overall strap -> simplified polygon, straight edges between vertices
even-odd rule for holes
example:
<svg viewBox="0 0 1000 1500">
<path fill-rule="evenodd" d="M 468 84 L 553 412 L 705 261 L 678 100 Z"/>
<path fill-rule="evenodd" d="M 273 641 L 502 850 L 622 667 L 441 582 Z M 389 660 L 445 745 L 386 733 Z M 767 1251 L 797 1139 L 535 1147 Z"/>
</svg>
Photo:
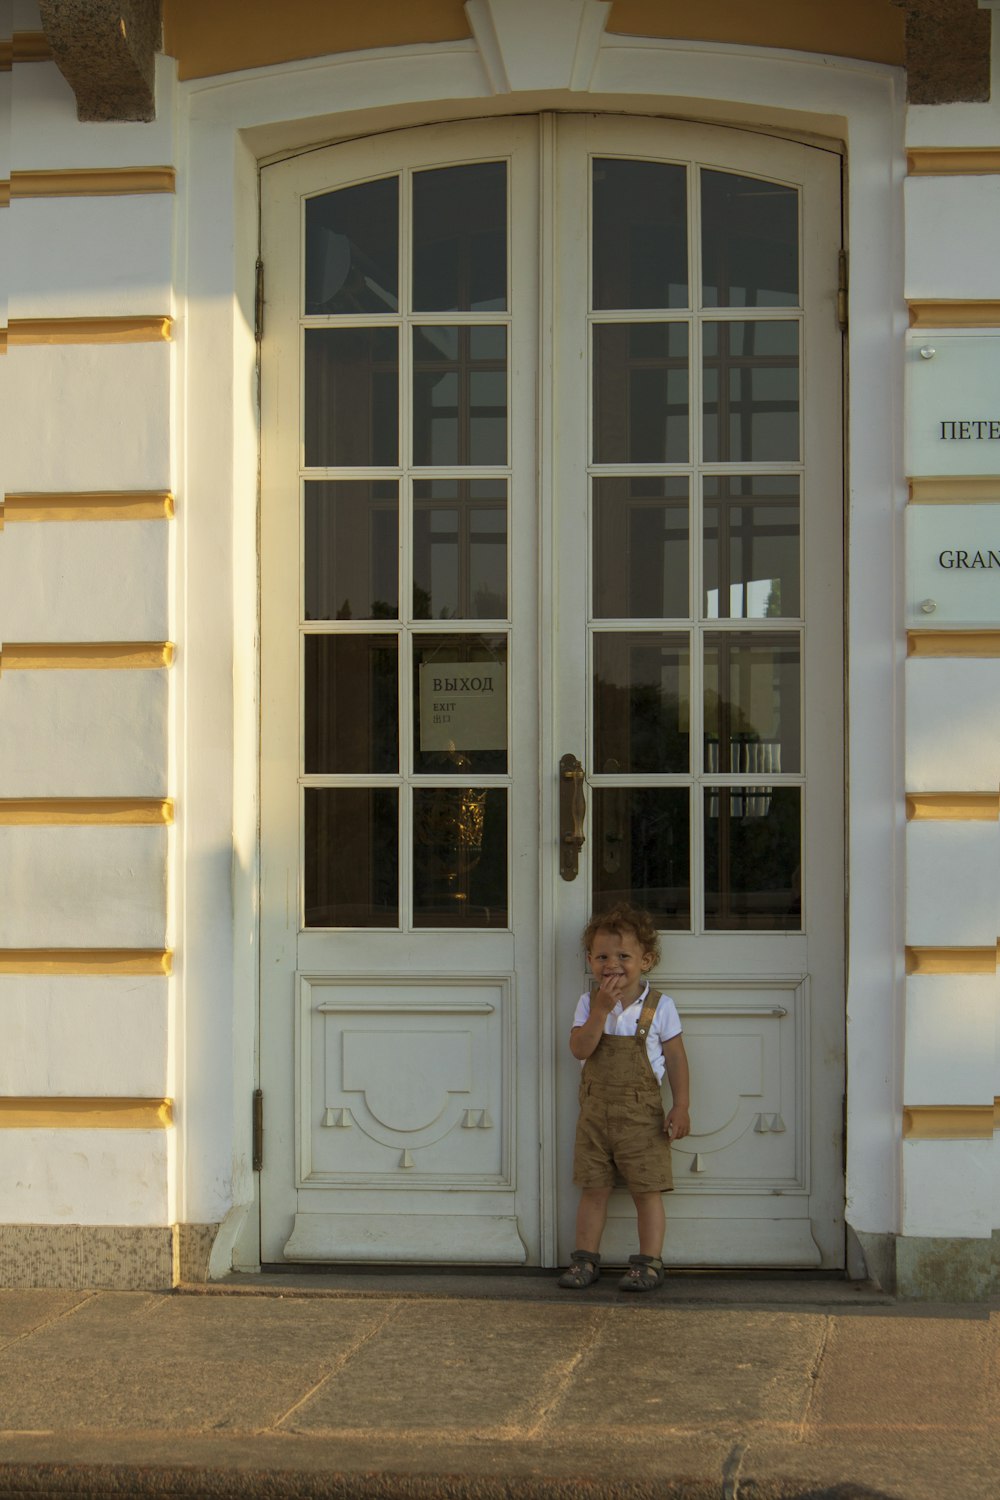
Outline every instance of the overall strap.
<svg viewBox="0 0 1000 1500">
<path fill-rule="evenodd" d="M 636 1038 L 639 1044 L 644 1047 L 646 1038 L 651 1027 L 657 1006 L 661 998 L 661 993 L 649 988 L 637 1025 Z"/>
</svg>

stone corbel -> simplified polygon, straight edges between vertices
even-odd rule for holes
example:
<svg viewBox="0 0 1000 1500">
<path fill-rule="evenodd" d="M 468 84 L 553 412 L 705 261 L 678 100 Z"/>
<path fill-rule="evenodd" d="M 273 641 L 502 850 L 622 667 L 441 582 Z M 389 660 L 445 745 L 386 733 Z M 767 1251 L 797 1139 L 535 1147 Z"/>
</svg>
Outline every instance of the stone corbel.
<svg viewBox="0 0 1000 1500">
<path fill-rule="evenodd" d="M 990 0 L 983 6 L 980 0 L 891 0 L 905 12 L 905 37 L 907 80 L 907 99 L 910 104 L 935 104 L 959 102 L 987 102 L 990 97 L 990 69 L 991 25 Z"/>
<path fill-rule="evenodd" d="M 162 39 L 161 0 L 38 0 L 42 21 L 55 61 L 76 96 L 78 118 L 82 121 L 151 121 L 155 116 L 155 59 Z"/>
</svg>

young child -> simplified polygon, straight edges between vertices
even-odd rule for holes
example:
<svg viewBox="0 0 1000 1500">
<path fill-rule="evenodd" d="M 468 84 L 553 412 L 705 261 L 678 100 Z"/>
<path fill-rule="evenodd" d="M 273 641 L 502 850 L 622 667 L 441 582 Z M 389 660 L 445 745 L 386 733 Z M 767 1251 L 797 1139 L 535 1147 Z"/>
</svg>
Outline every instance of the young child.
<svg viewBox="0 0 1000 1500">
<path fill-rule="evenodd" d="M 623 1178 L 636 1206 L 640 1254 L 629 1257 L 629 1270 L 619 1283 L 621 1290 L 640 1292 L 655 1289 L 663 1280 L 662 1250 L 665 1228 L 662 1193 L 673 1189 L 669 1143 L 689 1135 L 689 1076 L 679 1017 L 673 1001 L 651 990 L 646 974 L 659 958 L 659 942 L 649 913 L 623 905 L 592 917 L 582 939 L 597 987 L 577 1002 L 569 1049 L 583 1064 L 574 1158 L 574 1182 L 581 1190 L 576 1222 L 576 1245 L 569 1269 L 558 1279 L 559 1286 L 582 1290 L 600 1277 L 600 1244 L 616 1172 Z M 673 1102 L 665 1118 L 659 1084 L 666 1074 Z"/>
</svg>

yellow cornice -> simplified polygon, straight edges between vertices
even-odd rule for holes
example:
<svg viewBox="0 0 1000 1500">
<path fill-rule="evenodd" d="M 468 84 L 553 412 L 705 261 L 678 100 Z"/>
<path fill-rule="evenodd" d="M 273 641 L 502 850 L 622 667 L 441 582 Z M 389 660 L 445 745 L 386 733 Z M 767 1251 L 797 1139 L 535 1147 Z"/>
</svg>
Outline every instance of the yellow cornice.
<svg viewBox="0 0 1000 1500">
<path fill-rule="evenodd" d="M 174 193 L 176 185 L 176 172 L 173 166 L 133 166 L 129 167 L 12 170 L 9 187 L 10 198 L 17 199 Z"/>
<path fill-rule="evenodd" d="M 46 35 L 44 31 L 23 31 L 12 34 L 12 62 L 37 62 L 52 61 L 53 54 Z"/>
<path fill-rule="evenodd" d="M 7 326 L 0 326 L 0 355 L 4 355 L 7 353 L 8 335 L 8 331 Z"/>
<path fill-rule="evenodd" d="M 909 319 L 911 327 L 917 329 L 940 328 L 1000 328 L 1000 300 L 972 299 L 955 300 L 933 299 L 915 299 L 909 301 Z"/>
<path fill-rule="evenodd" d="M 905 950 L 905 967 L 907 975 L 990 974 L 996 974 L 998 955 L 997 945 L 979 947 L 939 947 L 907 946 Z"/>
<path fill-rule="evenodd" d="M 173 320 L 168 316 L 149 316 L 100 317 L 52 319 L 15 319 L 8 322 L 8 341 L 9 345 L 106 344 L 126 344 L 170 341 Z"/>
<path fill-rule="evenodd" d="M 129 491 L 17 493 L 8 494 L 0 500 L 0 525 L 13 522 L 152 520 L 168 519 L 174 516 L 174 497 L 170 491 Z"/>
<path fill-rule="evenodd" d="M 702 6 L 658 0 L 614 0 L 606 25 L 608 33 L 639 37 L 651 36 L 704 42 L 780 48 L 817 53 L 846 53 L 853 57 L 896 66 L 905 66 L 905 18 L 901 10 L 869 0 L 837 0 L 836 5 L 786 0 L 782 4 L 768 3 L 749 4 L 746 0 L 715 0 Z"/>
<path fill-rule="evenodd" d="M 173 1122 L 173 1100 L 168 1098 L 154 1099 L 119 1097 L 9 1097 L 0 1097 L 0 1129 L 117 1129 L 148 1130 L 169 1128 Z"/>
<path fill-rule="evenodd" d="M 990 1139 L 994 1131 L 995 1102 L 987 1105 L 925 1105 L 903 1106 L 903 1138 L 914 1140 L 947 1140 Z"/>
<path fill-rule="evenodd" d="M 164 51 L 176 60 L 181 81 L 332 54 L 411 44 L 446 42 L 471 37 L 469 20 L 462 0 L 379 0 L 373 4 L 319 3 L 315 0 L 240 0 L 238 4 L 206 4 L 201 0 L 167 0 L 163 7 Z"/>
<path fill-rule="evenodd" d="M 5 643 L 0 650 L 0 672 L 12 670 L 109 670 L 154 669 L 169 667 L 173 660 L 174 646 L 169 642 L 135 642 L 75 643 Z"/>
<path fill-rule="evenodd" d="M 19 798 L 0 800 L 0 825 L 95 825 L 160 826 L 173 823 L 174 805 L 171 799 L 147 798 Z"/>
<path fill-rule="evenodd" d="M 25 949 L 0 949 L 0 974 L 99 976 L 121 977 L 170 975 L 172 971 L 172 951 L 160 949 L 71 949 L 67 948 Z"/>
<path fill-rule="evenodd" d="M 11 70 L 13 57 L 13 46 L 11 38 L 0 39 L 0 72 L 6 72 Z"/>
<path fill-rule="evenodd" d="M 907 147 L 907 169 L 910 176 L 933 175 L 990 175 L 1000 173 L 1000 147 Z"/>
<path fill-rule="evenodd" d="M 956 658 L 1000 658 L 1000 630 L 995 629 L 969 630 L 945 630 L 911 629 L 907 631 L 907 654 L 911 657 Z"/>
<path fill-rule="evenodd" d="M 7 179 L 0 179 L 0 207 L 5 207 L 9 206 L 11 194 L 11 182 Z"/>
<path fill-rule="evenodd" d="M 1000 502 L 1000 476 L 939 476 L 911 477 L 908 482 L 910 504 L 971 504 Z"/>
<path fill-rule="evenodd" d="M 986 792 L 924 792 L 906 794 L 906 814 L 908 820 L 977 821 L 996 821 L 1000 816 L 1000 793 Z"/>
</svg>

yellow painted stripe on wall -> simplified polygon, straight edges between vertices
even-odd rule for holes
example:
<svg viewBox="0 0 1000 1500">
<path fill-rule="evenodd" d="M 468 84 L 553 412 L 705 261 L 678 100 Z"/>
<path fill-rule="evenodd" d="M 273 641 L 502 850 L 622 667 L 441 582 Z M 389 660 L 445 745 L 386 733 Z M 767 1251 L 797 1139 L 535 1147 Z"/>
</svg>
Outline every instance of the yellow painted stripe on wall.
<svg viewBox="0 0 1000 1500">
<path fill-rule="evenodd" d="M 1000 1129 L 1000 1097 L 994 1097 L 993 1104 L 993 1126 L 994 1130 Z"/>
<path fill-rule="evenodd" d="M 39 975 L 99 975 L 118 977 L 171 975 L 172 969 L 172 951 L 159 949 L 83 949 L 51 948 L 47 949 L 0 949 L 0 974 Z"/>
<path fill-rule="evenodd" d="M 925 792 L 906 794 L 906 812 L 908 820 L 979 821 L 996 821 L 1000 816 L 1000 794 L 988 792 Z"/>
<path fill-rule="evenodd" d="M 991 1139 L 993 1132 L 994 1105 L 968 1106 L 903 1106 L 903 1138 L 917 1140 Z"/>
<path fill-rule="evenodd" d="M 908 656 L 915 657 L 958 658 L 994 658 L 1000 656 L 1000 630 L 932 630 L 916 629 L 907 631 Z"/>
<path fill-rule="evenodd" d="M 5 643 L 0 651 L 0 672 L 7 670 L 110 670 L 155 669 L 171 666 L 175 647 L 170 642 L 115 642 L 111 643 Z"/>
<path fill-rule="evenodd" d="M 0 179 L 0 207 L 5 207 L 9 206 L 11 194 L 11 184 L 9 180 Z"/>
<path fill-rule="evenodd" d="M 0 503 L 0 521 L 15 522 L 145 520 L 170 519 L 175 513 L 174 497 L 170 491 L 159 491 L 14 493 L 6 495 Z"/>
<path fill-rule="evenodd" d="M 173 166 L 132 167 L 12 170 L 9 188 L 11 197 L 15 199 L 174 193 L 176 185 L 176 172 Z"/>
<path fill-rule="evenodd" d="M 125 317 L 10 320 L 8 324 L 8 341 L 10 345 L 105 344 L 126 344 L 170 341 L 173 320 L 167 316 L 125 316 Z"/>
<path fill-rule="evenodd" d="M 1000 300 L 972 299 L 961 300 L 927 299 L 917 299 L 909 302 L 909 316 L 910 326 L 917 329 L 934 328 L 991 328 L 1000 327 Z"/>
<path fill-rule="evenodd" d="M 13 48 L 12 40 L 8 38 L 0 41 L 0 72 L 10 71 L 12 66 Z"/>
<path fill-rule="evenodd" d="M 174 805 L 172 799 L 142 798 L 20 798 L 16 799 L 0 799 L 0 825 L 36 825 L 57 826 L 95 825 L 158 826 L 172 824 L 174 815 Z"/>
<path fill-rule="evenodd" d="M 14 33 L 12 39 L 12 58 L 14 62 L 33 62 L 52 61 L 53 54 L 46 35 L 44 31 L 23 31 Z"/>
<path fill-rule="evenodd" d="M 1000 173 L 1000 148 L 992 147 L 912 147 L 907 149 L 907 166 L 909 175 L 983 175 Z"/>
<path fill-rule="evenodd" d="M 996 945 L 979 947 L 941 947 L 907 946 L 905 950 L 905 967 L 907 975 L 989 974 L 994 974 L 997 970 L 998 951 Z"/>
<path fill-rule="evenodd" d="M 927 477 L 911 477 L 908 482 L 910 504 L 968 504 L 1000 502 L 1000 476 L 931 476 Z"/>
<path fill-rule="evenodd" d="M 8 330 L 5 325 L 0 328 L 0 355 L 5 355 L 7 352 L 8 334 Z"/>
<path fill-rule="evenodd" d="M 0 1129 L 122 1129 L 141 1130 L 164 1129 L 173 1124 L 173 1099 L 58 1097 L 0 1097 Z"/>
</svg>

